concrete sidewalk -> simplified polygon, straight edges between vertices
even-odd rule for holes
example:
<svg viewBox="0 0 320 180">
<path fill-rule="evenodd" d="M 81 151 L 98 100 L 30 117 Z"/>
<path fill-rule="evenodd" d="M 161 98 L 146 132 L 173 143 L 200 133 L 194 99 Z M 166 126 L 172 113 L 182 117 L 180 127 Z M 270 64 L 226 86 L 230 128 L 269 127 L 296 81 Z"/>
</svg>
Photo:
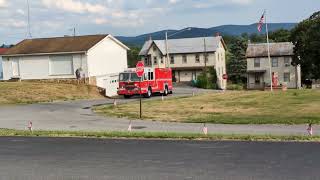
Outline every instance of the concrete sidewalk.
<svg viewBox="0 0 320 180">
<path fill-rule="evenodd" d="M 94 104 L 112 103 L 112 101 L 106 103 L 104 99 L 103 101 L 87 102 L 83 102 L 44 104 L 38 104 L 21 106 L 3 107 L 0 108 L 0 128 L 18 129 L 21 130 L 26 129 L 28 121 L 32 121 L 34 129 L 39 130 L 67 130 L 76 131 L 80 130 L 89 131 L 126 131 L 128 127 L 130 120 L 111 117 L 104 117 L 96 114 L 89 108 Z M 307 125 L 227 125 L 223 125 L 207 124 L 209 133 L 238 134 L 263 134 L 286 135 L 307 135 Z M 190 123 L 175 123 L 134 120 L 133 119 L 132 124 L 133 131 L 167 132 L 176 132 L 201 133 L 204 124 Z M 317 131 L 320 127 L 318 126 L 314 126 L 314 133 L 320 135 Z"/>
</svg>

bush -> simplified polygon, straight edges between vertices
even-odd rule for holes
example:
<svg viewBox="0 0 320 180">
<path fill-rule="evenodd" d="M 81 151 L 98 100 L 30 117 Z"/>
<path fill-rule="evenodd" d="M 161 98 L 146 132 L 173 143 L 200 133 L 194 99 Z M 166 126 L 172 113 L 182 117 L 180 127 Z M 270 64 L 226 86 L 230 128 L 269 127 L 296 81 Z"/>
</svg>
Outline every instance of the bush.
<svg viewBox="0 0 320 180">
<path fill-rule="evenodd" d="M 228 84 L 227 86 L 227 90 L 236 90 L 241 91 L 239 90 L 244 90 L 244 85 L 242 84 Z"/>
<path fill-rule="evenodd" d="M 205 72 L 203 72 L 197 77 L 196 86 L 196 87 L 206 89 L 217 89 L 217 79 L 216 70 L 212 67 L 210 67 L 205 74 Z"/>
</svg>

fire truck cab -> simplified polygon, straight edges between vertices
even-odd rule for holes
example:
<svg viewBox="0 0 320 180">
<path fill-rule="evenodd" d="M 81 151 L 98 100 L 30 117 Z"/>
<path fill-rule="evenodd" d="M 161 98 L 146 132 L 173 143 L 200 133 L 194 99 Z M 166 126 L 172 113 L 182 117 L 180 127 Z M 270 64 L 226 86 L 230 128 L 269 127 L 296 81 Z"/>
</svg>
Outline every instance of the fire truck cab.
<svg viewBox="0 0 320 180">
<path fill-rule="evenodd" d="M 141 93 L 144 97 L 149 98 L 154 94 L 156 93 L 160 93 L 164 95 L 165 96 L 173 92 L 172 77 L 172 70 L 169 68 L 145 68 L 144 70 L 144 74 L 141 79 L 138 77 L 136 73 L 134 68 L 125 71 L 119 74 L 119 82 L 118 95 L 122 95 L 126 98 L 129 98 L 135 95 L 139 95 L 141 89 Z"/>
</svg>

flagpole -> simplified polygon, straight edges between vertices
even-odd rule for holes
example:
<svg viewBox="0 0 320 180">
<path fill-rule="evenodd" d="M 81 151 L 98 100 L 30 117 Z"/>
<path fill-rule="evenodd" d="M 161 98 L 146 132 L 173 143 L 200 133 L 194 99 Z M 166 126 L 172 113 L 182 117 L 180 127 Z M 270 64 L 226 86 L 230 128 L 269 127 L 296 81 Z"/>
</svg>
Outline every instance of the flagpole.
<svg viewBox="0 0 320 180">
<path fill-rule="evenodd" d="M 272 70 L 272 66 L 270 52 L 270 47 L 269 38 L 268 29 L 267 16 L 267 12 L 265 9 L 265 18 L 266 30 L 267 42 L 268 56 L 270 71 L 270 77 L 271 87 L 270 85 L 271 89 L 271 93 L 273 90 L 273 85 Z"/>
</svg>

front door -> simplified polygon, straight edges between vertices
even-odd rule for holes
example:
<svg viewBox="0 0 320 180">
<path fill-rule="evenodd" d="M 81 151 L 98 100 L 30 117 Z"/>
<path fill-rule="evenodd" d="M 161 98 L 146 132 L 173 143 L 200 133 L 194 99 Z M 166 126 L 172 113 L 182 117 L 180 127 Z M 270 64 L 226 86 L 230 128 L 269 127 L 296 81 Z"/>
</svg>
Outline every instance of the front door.
<svg viewBox="0 0 320 180">
<path fill-rule="evenodd" d="M 12 76 L 15 77 L 19 77 L 20 76 L 19 67 L 19 60 L 15 59 L 12 61 Z"/>
<path fill-rule="evenodd" d="M 261 74 L 259 73 L 255 73 L 255 83 L 256 85 L 260 85 L 261 83 Z"/>
</svg>

